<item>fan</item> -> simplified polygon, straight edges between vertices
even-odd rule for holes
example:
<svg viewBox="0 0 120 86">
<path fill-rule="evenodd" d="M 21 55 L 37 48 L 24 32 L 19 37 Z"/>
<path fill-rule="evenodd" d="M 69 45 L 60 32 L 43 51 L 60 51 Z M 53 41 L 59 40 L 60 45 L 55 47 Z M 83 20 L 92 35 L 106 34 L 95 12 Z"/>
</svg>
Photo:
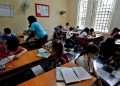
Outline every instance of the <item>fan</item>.
<svg viewBox="0 0 120 86">
<path fill-rule="evenodd" d="M 22 4 L 21 5 L 21 9 L 24 14 L 29 7 L 29 2 L 28 1 L 30 0 L 23 0 Z"/>
</svg>

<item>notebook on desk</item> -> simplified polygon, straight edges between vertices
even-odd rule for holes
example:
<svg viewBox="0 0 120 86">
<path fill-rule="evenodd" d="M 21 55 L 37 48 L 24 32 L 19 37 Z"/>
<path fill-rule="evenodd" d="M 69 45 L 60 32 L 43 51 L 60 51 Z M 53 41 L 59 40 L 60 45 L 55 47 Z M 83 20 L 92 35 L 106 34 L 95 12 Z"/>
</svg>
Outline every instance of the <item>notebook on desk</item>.
<svg viewBox="0 0 120 86">
<path fill-rule="evenodd" d="M 50 54 L 46 49 L 42 48 L 41 48 L 37 50 L 37 56 L 45 58 L 47 58 L 51 55 Z"/>
<path fill-rule="evenodd" d="M 91 76 L 84 68 L 80 67 L 64 68 L 66 67 L 58 67 L 60 68 L 56 68 L 56 75 L 57 81 L 63 81 L 66 83 L 64 84 L 69 84 L 77 82 L 84 80 L 91 79 L 92 77 Z"/>
</svg>

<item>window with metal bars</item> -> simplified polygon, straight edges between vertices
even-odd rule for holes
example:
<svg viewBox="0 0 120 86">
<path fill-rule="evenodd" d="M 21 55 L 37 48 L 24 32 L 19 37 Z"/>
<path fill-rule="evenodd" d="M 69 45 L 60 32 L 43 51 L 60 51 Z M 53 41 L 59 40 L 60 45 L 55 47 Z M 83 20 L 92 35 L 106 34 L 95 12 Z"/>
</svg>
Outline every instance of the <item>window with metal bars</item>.
<svg viewBox="0 0 120 86">
<path fill-rule="evenodd" d="M 88 0 L 80 0 L 79 8 L 78 13 L 79 11 L 78 20 L 78 24 L 80 27 L 80 29 L 82 29 L 86 26 L 85 25 L 87 13 Z"/>
<path fill-rule="evenodd" d="M 116 0 L 97 0 L 97 4 L 96 13 L 95 24 L 94 25 L 95 31 L 102 32 L 108 32 L 108 28 L 110 27 L 111 16 L 112 18 L 113 5 L 115 1 Z"/>
</svg>

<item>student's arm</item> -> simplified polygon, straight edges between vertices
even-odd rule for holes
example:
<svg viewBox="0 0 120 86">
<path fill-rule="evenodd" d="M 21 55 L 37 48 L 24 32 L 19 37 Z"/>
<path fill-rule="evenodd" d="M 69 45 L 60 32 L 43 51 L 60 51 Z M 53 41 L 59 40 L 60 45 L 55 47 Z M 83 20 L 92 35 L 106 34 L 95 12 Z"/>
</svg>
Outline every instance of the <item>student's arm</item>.
<svg viewBox="0 0 120 86">
<path fill-rule="evenodd" d="M 27 52 L 27 49 L 23 48 L 24 47 L 20 47 L 22 48 L 22 51 L 14 56 L 17 58 L 21 56 Z"/>
</svg>

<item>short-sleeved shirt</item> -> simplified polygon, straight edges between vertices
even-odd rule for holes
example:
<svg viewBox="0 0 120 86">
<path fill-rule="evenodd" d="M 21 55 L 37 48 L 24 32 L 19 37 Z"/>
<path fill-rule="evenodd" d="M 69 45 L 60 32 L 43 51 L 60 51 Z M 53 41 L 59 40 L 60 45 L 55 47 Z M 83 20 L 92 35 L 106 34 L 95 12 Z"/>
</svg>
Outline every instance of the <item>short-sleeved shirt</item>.
<svg viewBox="0 0 120 86">
<path fill-rule="evenodd" d="M 36 39 L 40 39 L 47 35 L 47 33 L 42 25 L 38 22 L 34 22 L 33 24 L 32 22 L 31 29 L 33 31 L 36 38 Z"/>
</svg>

